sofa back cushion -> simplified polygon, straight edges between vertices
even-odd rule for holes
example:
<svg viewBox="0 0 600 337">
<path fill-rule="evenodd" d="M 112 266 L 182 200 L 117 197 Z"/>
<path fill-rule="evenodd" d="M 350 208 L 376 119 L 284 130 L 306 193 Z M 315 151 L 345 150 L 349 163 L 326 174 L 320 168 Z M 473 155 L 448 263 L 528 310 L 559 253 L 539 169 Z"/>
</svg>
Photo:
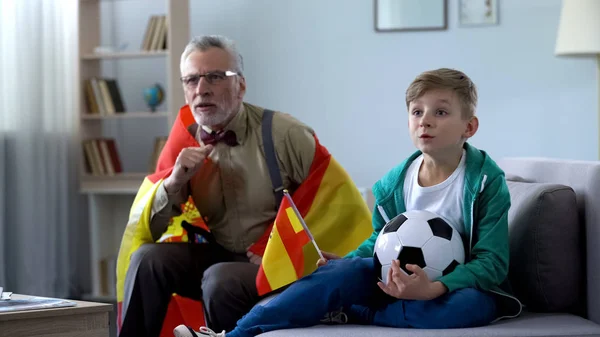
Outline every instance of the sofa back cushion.
<svg viewBox="0 0 600 337">
<path fill-rule="evenodd" d="M 582 232 L 583 230 L 579 220 L 576 196 L 572 188 L 559 184 L 523 182 L 511 180 L 508 176 L 507 183 L 511 197 L 511 208 L 509 212 L 510 262 L 509 279 L 514 292 L 528 310 L 546 312 L 575 311 L 582 305 L 581 300 L 584 289 L 584 262 Z"/>
</svg>

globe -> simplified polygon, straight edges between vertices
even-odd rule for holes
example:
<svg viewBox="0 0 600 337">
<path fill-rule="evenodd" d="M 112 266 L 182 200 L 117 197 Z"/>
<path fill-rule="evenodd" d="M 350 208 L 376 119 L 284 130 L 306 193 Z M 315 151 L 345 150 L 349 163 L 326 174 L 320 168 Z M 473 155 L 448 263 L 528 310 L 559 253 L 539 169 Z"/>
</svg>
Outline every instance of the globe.
<svg viewBox="0 0 600 337">
<path fill-rule="evenodd" d="M 149 107 L 152 112 L 156 111 L 156 107 L 162 103 L 164 99 L 164 91 L 162 87 L 157 83 L 152 86 L 144 89 L 143 94 L 144 100 Z"/>
</svg>

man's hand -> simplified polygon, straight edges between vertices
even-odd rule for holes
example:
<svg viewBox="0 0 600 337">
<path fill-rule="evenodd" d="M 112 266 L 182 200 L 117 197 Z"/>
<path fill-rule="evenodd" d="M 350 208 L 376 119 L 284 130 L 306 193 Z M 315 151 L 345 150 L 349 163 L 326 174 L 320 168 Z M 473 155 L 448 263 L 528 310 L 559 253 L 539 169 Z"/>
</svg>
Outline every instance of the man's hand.
<svg viewBox="0 0 600 337">
<path fill-rule="evenodd" d="M 419 266 L 407 263 L 406 268 L 414 274 L 408 275 L 400 269 L 400 262 L 397 260 L 393 260 L 387 276 L 387 285 L 380 281 L 376 284 L 387 294 L 398 299 L 413 300 L 430 300 L 438 297 L 446 292 L 445 286 L 440 282 L 431 282 L 425 272 Z"/>
<path fill-rule="evenodd" d="M 336 255 L 335 254 L 322 251 L 321 252 L 322 256 L 323 254 L 324 259 L 322 259 L 320 258 L 317 262 L 317 267 L 323 266 L 324 265 L 330 260 L 341 259 L 341 257 Z"/>
<path fill-rule="evenodd" d="M 212 151 L 214 146 L 210 145 L 207 145 L 202 147 L 189 147 L 182 149 L 178 156 L 174 165 L 173 171 L 169 177 L 165 181 L 165 188 L 169 194 L 177 191 L 190 180 L 193 175 L 201 168 L 205 160 Z"/>
<path fill-rule="evenodd" d="M 251 252 L 252 251 L 247 251 L 247 254 L 246 254 L 249 260 L 249 262 L 259 265 L 262 263 L 262 257 Z"/>
</svg>

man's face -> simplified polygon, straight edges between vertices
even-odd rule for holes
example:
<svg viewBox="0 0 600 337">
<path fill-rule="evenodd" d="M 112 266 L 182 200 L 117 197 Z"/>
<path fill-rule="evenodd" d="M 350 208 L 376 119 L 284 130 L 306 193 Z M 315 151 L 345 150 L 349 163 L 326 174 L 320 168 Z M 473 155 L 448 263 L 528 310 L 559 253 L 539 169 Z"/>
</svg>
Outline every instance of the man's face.
<svg viewBox="0 0 600 337">
<path fill-rule="evenodd" d="M 220 48 L 211 48 L 205 51 L 194 50 L 187 58 L 182 66 L 181 72 L 186 102 L 189 106 L 197 123 L 216 129 L 223 128 L 233 117 L 237 113 L 245 93 L 245 79 L 241 76 L 232 74 L 234 61 L 228 52 Z M 198 78 L 197 75 L 208 75 L 202 77 Z"/>
<path fill-rule="evenodd" d="M 413 142 L 418 149 L 427 154 L 443 153 L 447 150 L 457 150 L 461 149 L 465 139 L 471 137 L 477 129 L 477 120 L 475 116 L 469 119 L 463 118 L 462 111 L 463 107 L 456 94 L 451 90 L 436 89 L 428 91 L 420 97 L 409 104 L 409 117 L 408 122 L 410 135 Z"/>
</svg>

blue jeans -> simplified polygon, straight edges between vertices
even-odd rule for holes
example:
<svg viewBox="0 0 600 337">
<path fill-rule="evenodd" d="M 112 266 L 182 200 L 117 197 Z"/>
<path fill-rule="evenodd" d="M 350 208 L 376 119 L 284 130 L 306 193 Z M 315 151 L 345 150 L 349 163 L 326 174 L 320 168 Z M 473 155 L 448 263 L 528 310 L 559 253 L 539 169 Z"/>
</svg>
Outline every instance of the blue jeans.
<svg viewBox="0 0 600 337">
<path fill-rule="evenodd" d="M 305 327 L 320 324 L 326 313 L 343 308 L 349 319 L 349 324 L 364 324 L 391 327 L 436 329 L 449 328 L 462 328 L 486 325 L 495 319 L 496 310 L 494 298 L 489 294 L 472 288 L 467 288 L 447 293 L 431 301 L 398 300 L 382 292 L 376 284 L 376 277 L 373 258 L 353 258 L 349 259 L 332 260 L 312 273 L 297 281 L 279 295 L 263 306 L 257 305 L 251 311 L 238 321 L 235 329 L 227 333 L 227 337 L 247 337 L 273 330 Z"/>
</svg>

